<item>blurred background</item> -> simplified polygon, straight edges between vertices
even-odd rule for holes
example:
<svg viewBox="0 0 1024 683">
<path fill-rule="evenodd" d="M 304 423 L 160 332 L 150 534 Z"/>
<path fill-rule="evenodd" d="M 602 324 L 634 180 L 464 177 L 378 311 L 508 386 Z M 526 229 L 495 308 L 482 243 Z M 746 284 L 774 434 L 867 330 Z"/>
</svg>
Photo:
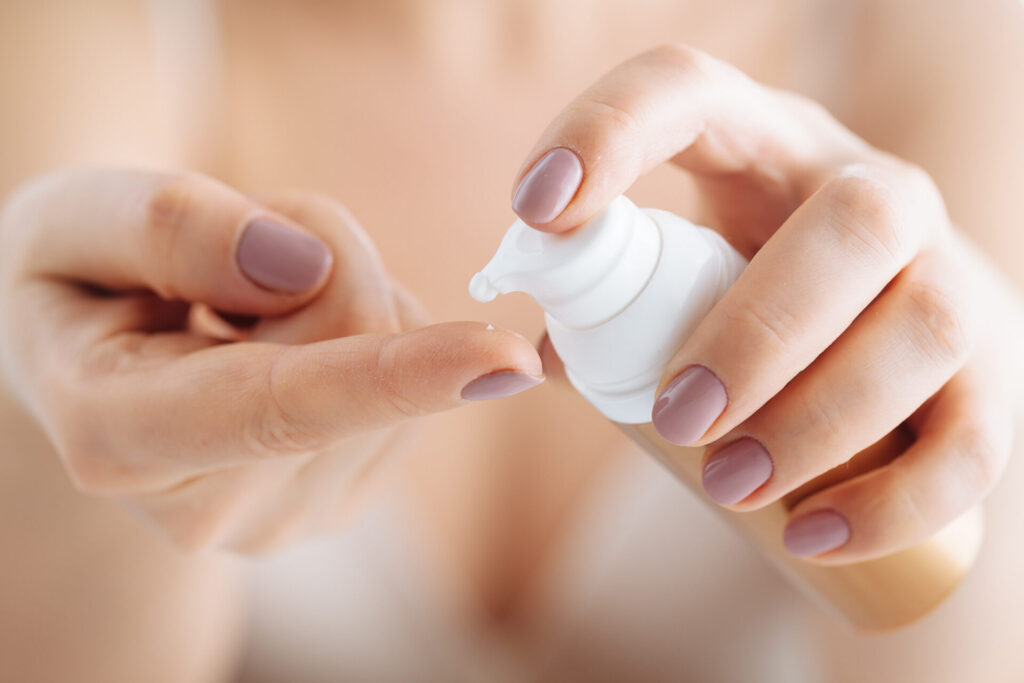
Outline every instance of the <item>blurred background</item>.
<svg viewBox="0 0 1024 683">
<path fill-rule="evenodd" d="M 0 401 L 0 680 L 21 681 L 710 681 L 1024 681 L 1024 663 L 1015 652 L 1024 597 L 1016 587 L 1024 562 L 1016 548 L 989 543 L 970 582 L 934 617 L 892 638 L 859 637 L 815 611 L 667 475 L 564 387 L 546 386 L 495 405 L 475 405 L 429 419 L 409 457 L 381 477 L 347 531 L 262 558 L 182 554 L 115 502 L 74 492 L 51 448 L 11 393 Z M 540 132 L 578 92 L 629 56 L 670 41 L 699 47 L 767 84 L 811 96 L 873 145 L 921 165 L 937 179 L 953 217 L 1018 284 L 1024 283 L 1024 234 L 1018 214 L 1024 143 L 1024 6 L 1016 0 L 148 0 L 0 0 L 0 197 L 33 175 L 73 165 L 118 165 L 205 173 L 253 195 L 288 187 L 317 189 L 345 203 L 375 241 L 389 270 L 440 320 L 488 320 L 539 339 L 544 323 L 531 301 L 507 296 L 484 308 L 465 295 L 468 279 L 490 256 L 513 216 L 509 201 L 514 176 Z M 641 179 L 629 194 L 637 203 L 712 222 L 686 175 L 666 165 Z M 1017 465 L 990 501 L 990 538 L 1014 534 Z"/>
</svg>

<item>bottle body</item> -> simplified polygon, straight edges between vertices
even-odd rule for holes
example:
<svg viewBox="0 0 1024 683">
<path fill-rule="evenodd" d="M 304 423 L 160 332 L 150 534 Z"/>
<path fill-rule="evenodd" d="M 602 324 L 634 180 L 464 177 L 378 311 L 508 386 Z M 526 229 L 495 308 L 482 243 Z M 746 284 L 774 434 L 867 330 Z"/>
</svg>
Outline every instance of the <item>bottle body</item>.
<svg viewBox="0 0 1024 683">
<path fill-rule="evenodd" d="M 637 209 L 634 219 L 637 223 L 643 221 L 657 236 L 658 254 L 649 276 L 623 309 L 600 324 L 583 327 L 566 323 L 548 312 L 545 317 L 549 339 L 565 363 L 566 375 L 575 388 L 608 418 L 616 422 L 638 424 L 650 421 L 655 392 L 669 360 L 744 269 L 746 262 L 720 235 L 706 228 L 700 228 L 669 212 L 651 209 Z"/>
<path fill-rule="evenodd" d="M 857 455 L 846 464 L 822 475 L 777 502 L 754 511 L 735 512 L 719 506 L 706 497 L 701 484 L 702 448 L 679 447 L 662 439 L 651 423 L 617 425 L 634 441 L 663 464 L 695 494 L 701 498 L 756 547 L 797 589 L 823 609 L 861 629 L 879 631 L 906 625 L 923 616 L 943 602 L 961 582 L 972 566 L 979 550 L 984 529 L 980 506 L 961 516 L 925 542 L 883 557 L 845 565 L 820 565 L 792 556 L 782 545 L 783 532 L 790 511 L 800 500 L 830 485 L 883 465 L 903 451 L 910 442 L 910 436 L 898 431 Z"/>
</svg>

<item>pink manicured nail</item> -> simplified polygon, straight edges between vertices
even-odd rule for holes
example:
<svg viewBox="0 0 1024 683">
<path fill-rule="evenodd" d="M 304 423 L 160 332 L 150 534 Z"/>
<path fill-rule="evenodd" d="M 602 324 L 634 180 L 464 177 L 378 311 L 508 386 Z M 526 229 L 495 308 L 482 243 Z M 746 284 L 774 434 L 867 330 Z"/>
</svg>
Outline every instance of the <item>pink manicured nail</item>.
<svg viewBox="0 0 1024 683">
<path fill-rule="evenodd" d="M 840 547 L 849 540 L 851 533 L 849 524 L 844 517 L 834 510 L 822 509 L 797 518 L 789 523 L 784 532 L 784 544 L 788 551 L 794 555 L 801 557 L 817 555 Z"/>
<path fill-rule="evenodd" d="M 236 260 L 240 269 L 245 276 L 256 284 L 271 290 L 288 293 L 297 293 L 305 291 L 317 284 L 331 266 L 333 257 L 327 245 L 317 238 L 266 218 L 259 217 L 249 222 L 242 235 L 236 249 Z"/>
<path fill-rule="evenodd" d="M 499 371 L 482 376 L 472 381 L 465 386 L 461 393 L 462 398 L 468 400 L 482 400 L 495 399 L 510 396 L 521 392 L 540 384 L 544 379 L 513 371 Z"/>
<path fill-rule="evenodd" d="M 712 500 L 721 505 L 730 505 L 740 502 L 764 484 L 771 477 L 773 470 L 772 460 L 762 445 L 752 438 L 743 438 L 730 444 L 712 455 L 703 467 L 702 482 L 704 490 Z"/>
<path fill-rule="evenodd" d="M 516 189 L 512 202 L 513 210 L 525 221 L 533 223 L 546 223 L 557 217 L 565 208 L 576 194 L 583 176 L 582 164 L 576 154 L 565 148 L 556 148 L 547 153 L 524 177 Z"/>
<path fill-rule="evenodd" d="M 653 425 L 663 438 L 678 445 L 689 445 L 701 438 L 725 409 L 728 401 L 724 386 L 712 372 L 701 366 L 691 366 L 668 384 L 655 403 L 652 413 Z"/>
</svg>

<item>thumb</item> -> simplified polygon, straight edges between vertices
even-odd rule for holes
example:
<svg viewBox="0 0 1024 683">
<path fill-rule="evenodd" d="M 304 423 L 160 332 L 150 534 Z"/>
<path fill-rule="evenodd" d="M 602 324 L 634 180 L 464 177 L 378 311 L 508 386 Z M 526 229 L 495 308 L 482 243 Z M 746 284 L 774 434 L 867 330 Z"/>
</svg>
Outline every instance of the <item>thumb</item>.
<svg viewBox="0 0 1024 683">
<path fill-rule="evenodd" d="M 325 284 L 334 259 L 327 245 L 302 227 L 213 179 L 194 174 L 174 174 L 115 169 L 65 171 L 38 179 L 15 195 L 3 218 L 7 234 L 16 236 L 16 264 L 23 273 L 91 284 L 114 292 L 147 288 L 164 298 L 201 302 L 225 312 L 270 316 L 292 310 L 309 300 Z"/>
</svg>

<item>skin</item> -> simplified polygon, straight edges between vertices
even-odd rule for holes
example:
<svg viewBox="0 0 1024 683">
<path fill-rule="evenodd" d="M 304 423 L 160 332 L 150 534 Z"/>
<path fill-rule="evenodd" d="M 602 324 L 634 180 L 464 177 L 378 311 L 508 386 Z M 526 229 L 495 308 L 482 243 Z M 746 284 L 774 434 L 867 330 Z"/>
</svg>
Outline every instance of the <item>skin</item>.
<svg viewBox="0 0 1024 683">
<path fill-rule="evenodd" d="M 10 378 L 49 434 L 75 486 L 85 493 L 116 498 L 158 525 L 183 549 L 218 547 L 244 552 L 264 552 L 302 537 L 337 529 L 346 517 L 354 490 L 395 450 L 412 418 L 465 404 L 460 391 L 476 379 L 497 372 L 515 372 L 542 381 L 541 360 L 525 338 L 475 322 L 428 326 L 415 300 L 391 284 L 368 239 L 342 208 L 325 198 L 294 193 L 258 204 L 204 177 L 89 170 L 48 176 L 17 192 L 5 210 L 5 323 L 23 331 L 4 349 Z M 319 282 L 299 293 L 268 290 L 247 279 L 232 260 L 246 225 L 269 216 L 286 225 L 289 217 L 325 241 L 336 255 Z M 217 335 L 213 322 L 201 323 L 206 306 L 230 314 L 259 317 L 255 325 Z M 36 344 L 39 338 L 60 338 L 60 347 Z"/>
<path fill-rule="evenodd" d="M 792 520 L 824 509 L 842 515 L 852 529 L 850 541 L 813 559 L 825 563 L 844 563 L 882 556 L 926 539 L 979 501 L 997 481 L 1009 456 L 1020 373 L 993 358 L 1019 364 L 1013 340 L 1000 332 L 1007 322 L 1019 328 L 1024 308 L 991 265 L 950 222 L 938 189 L 924 171 L 872 149 L 807 100 L 761 87 L 706 53 L 674 45 L 653 50 L 616 68 L 583 93 L 544 133 L 531 156 L 534 160 L 556 147 L 575 151 L 587 171 L 572 201 L 556 218 L 534 227 L 556 232 L 572 229 L 633 183 L 637 176 L 668 160 L 692 173 L 715 214 L 718 230 L 752 262 L 669 363 L 658 393 L 685 369 L 698 364 L 716 374 L 730 401 L 706 433 L 677 445 L 709 445 L 705 459 L 740 438 L 753 438 L 775 455 L 770 480 L 732 508 L 756 510 L 846 461 L 907 421 L 917 442 L 893 463 L 803 499 L 791 512 Z"/>
<path fill-rule="evenodd" d="M 228 50 L 225 68 L 233 76 L 226 103 L 203 127 L 166 119 L 170 114 L 154 104 L 153 78 L 128 79 L 109 99 L 76 90 L 69 64 L 32 47 L 31 32 L 45 27 L 54 42 L 91 57 L 97 73 L 125 80 L 103 44 L 89 42 L 83 23 L 100 20 L 51 14 L 45 8 L 18 8 L 23 25 L 4 41 L 33 66 L 31 81 L 43 84 L 5 115 L 4 131 L 19 130 L 14 150 L 2 167 L 5 194 L 30 175 L 71 164 L 131 163 L 161 168 L 196 168 L 260 198 L 260 202 L 194 175 L 126 175 L 122 180 L 158 188 L 139 201 L 183 191 L 197 202 L 197 217 L 220 212 L 224 205 L 269 212 L 332 241 L 337 264 L 372 260 L 351 216 L 359 215 L 391 271 L 441 320 L 492 318 L 508 328 L 539 336 L 537 317 L 528 304 L 504 303 L 477 309 L 450 293 L 464 290 L 466 276 L 486 260 L 510 214 L 490 198 L 507 192 L 509 175 L 536 132 L 571 96 L 618 61 L 665 40 L 693 42 L 729 59 L 760 80 L 787 85 L 777 64 L 757 58 L 789 43 L 779 21 L 751 16 L 738 26 L 726 8 L 636 27 L 611 56 L 605 46 L 580 38 L 570 58 L 545 31 L 557 26 L 557 17 L 527 14 L 537 37 L 534 50 L 444 40 L 431 15 L 468 20 L 474 26 L 496 26 L 501 5 L 488 5 L 480 15 L 463 7 L 445 7 L 450 14 L 420 15 L 413 4 L 397 4 L 404 22 L 376 15 L 374 6 L 322 7 L 304 14 L 274 3 L 245 8 L 230 2 L 223 6 Z M 981 179 L 997 176 L 1012 185 L 1004 149 L 1013 148 L 1015 91 L 1000 80 L 1008 76 L 994 53 L 987 69 L 956 70 L 977 45 L 969 32 L 958 31 L 957 9 L 936 18 L 928 28 L 956 37 L 940 79 L 933 60 L 916 73 L 921 110 L 899 109 L 907 120 L 871 105 L 899 93 L 899 83 L 857 72 L 847 74 L 847 102 L 859 103 L 840 110 L 857 132 L 896 155 L 883 157 L 839 130 L 815 109 L 775 93 L 765 94 L 741 78 L 744 96 L 766 98 L 781 124 L 808 116 L 814 150 L 796 165 L 784 143 L 770 157 L 791 191 L 782 202 L 774 188 L 745 172 L 744 145 L 778 137 L 752 126 L 722 125 L 723 138 L 738 147 L 739 154 L 691 146 L 693 126 L 685 126 L 688 84 L 672 80 L 692 73 L 695 59 L 689 48 L 655 52 L 619 68 L 599 82 L 609 97 L 647 97 L 654 115 L 673 122 L 662 128 L 639 126 L 634 131 L 603 114 L 577 110 L 558 118 L 523 161 L 520 176 L 551 146 L 571 146 L 585 159 L 584 188 L 554 224 L 537 227 L 568 230 L 628 185 L 640 172 L 671 156 L 698 177 L 696 187 L 681 186 L 677 176 L 656 172 L 643 180 L 632 196 L 713 224 L 749 254 L 779 241 L 716 315 L 742 325 L 753 291 L 779 284 L 786 237 L 806 258 L 850 263 L 850 249 L 830 253 L 814 238 L 799 242 L 808 225 L 835 216 L 836 196 L 821 195 L 847 163 L 867 171 L 848 199 L 854 215 L 884 219 L 855 221 L 885 231 L 868 237 L 907 247 L 881 250 L 863 256 L 864 278 L 835 286 L 845 305 L 824 312 L 809 281 L 782 298 L 802 325 L 790 331 L 789 344 L 767 344 L 769 355 L 745 368 L 747 348 L 723 346 L 721 321 L 710 319 L 668 369 L 664 383 L 695 362 L 712 366 L 730 389 L 728 409 L 704 439 L 711 441 L 755 433 L 774 453 L 797 454 L 775 462 L 792 467 L 777 488 L 760 491 L 742 505 L 762 505 L 833 462 L 808 462 L 815 439 L 773 442 L 765 426 L 825 399 L 815 385 L 842 386 L 862 348 L 910 336 L 902 354 L 913 389 L 905 399 L 864 411 L 859 427 L 829 437 L 837 440 L 833 458 L 908 417 L 932 395 L 931 415 L 972 437 L 956 462 L 980 467 L 920 517 L 921 525 L 844 549 L 845 558 L 880 552 L 922 535 L 968 506 L 993 485 L 1010 449 L 996 434 L 1006 434 L 1018 361 L 1009 348 L 993 342 L 1015 339 L 1008 329 L 1020 324 L 1014 289 L 998 274 L 1021 254 L 1014 203 Z M 84 528 L 103 528 L 111 514 L 110 498 L 131 502 L 182 546 L 222 545 L 252 552 L 344 524 L 341 512 L 325 526 L 310 513 L 302 483 L 295 475 L 287 481 L 303 493 L 278 497 L 260 495 L 260 482 L 278 479 L 302 462 L 343 463 L 380 453 L 366 427 L 401 432 L 406 417 L 374 412 L 370 421 L 335 424 L 338 392 L 361 366 L 344 366 L 325 392 L 310 400 L 316 443 L 258 458 L 234 441 L 204 450 L 180 441 L 173 429 L 156 444 L 140 437 L 123 443 L 123 451 L 97 453 L 77 446 L 74 430 L 64 426 L 118 413 L 110 408 L 156 396 L 152 416 L 173 404 L 196 411 L 184 418 L 190 425 L 211 406 L 174 402 L 175 392 L 151 389 L 182 360 L 221 367 L 206 351 L 229 356 L 241 333 L 220 328 L 234 343 L 214 346 L 212 328 L 198 320 L 180 321 L 162 338 L 154 360 L 115 348 L 105 367 L 116 366 L 106 404 L 61 399 L 63 391 L 87 391 L 84 377 L 73 371 L 70 387 L 52 378 L 53 358 L 78 371 L 88 345 L 114 331 L 138 338 L 153 322 L 138 317 L 156 302 L 126 293 L 115 301 L 84 298 L 65 283 L 82 280 L 81 264 L 72 248 L 78 221 L 41 221 L 55 203 L 29 196 L 47 190 L 64 202 L 70 187 L 76 203 L 56 208 L 110 232 L 95 255 L 105 276 L 112 261 L 123 260 L 124 236 L 147 234 L 146 220 L 124 220 L 90 185 L 94 172 L 48 177 L 8 200 L 8 212 L 25 218 L 17 221 L 25 241 L 4 255 L 7 381 L 11 382 L 4 446 L 11 442 L 25 463 L 12 490 L 31 488 L 31 480 L 53 484 L 17 498 L 17 511 L 53 507 L 56 499 L 75 505 L 74 520 Z M 475 405 L 439 415 L 424 426 L 412 456 L 346 498 L 353 506 L 376 487 L 398 490 L 417 515 L 425 548 L 438 549 L 436 561 L 462 588 L 466 611 L 474 614 L 514 614 L 528 603 L 529 588 L 559 547 L 574 513 L 610 469 L 622 444 L 613 430 L 554 386 L 494 405 Z M 357 332 L 390 336 L 420 326 L 420 306 L 407 301 L 381 267 L 362 286 L 333 280 L 286 302 L 257 291 L 242 295 L 237 312 L 275 316 L 244 332 L 245 344 L 312 344 L 308 349 L 335 354 L 352 339 L 315 347 L 321 340 Z M 497 349 L 479 327 L 444 329 L 459 341 L 445 349 L 478 340 L 494 353 L 487 368 L 456 358 L 452 375 L 435 376 L 424 400 L 429 411 L 460 405 L 456 390 L 481 372 L 510 364 L 538 375 L 537 359 L 522 338 L 499 332 Z M 194 653 L 195 660 L 140 658 L 119 664 L 136 668 L 127 678 L 165 680 L 216 680 L 231 659 L 231 647 L 202 649 L 189 627 L 165 637 L 178 642 L 169 651 Z M 181 593 L 193 599 L 197 623 L 204 614 L 230 624 L 234 607 L 201 591 L 212 575 L 183 559 L 181 571 L 164 573 L 166 566 L 135 567 L 140 577 L 161 576 L 170 585 L 195 587 Z M 906 305 L 923 318 L 938 316 L 949 335 L 948 345 L 892 325 L 848 324 L 885 284 L 893 283 L 873 305 L 883 321 Z M 916 467 L 900 476 L 907 486 L 960 480 L 938 430 Z M 258 503 L 246 513 L 225 511 L 190 519 L 194 506 L 165 494 L 186 481 L 191 499 L 224 502 L 226 489 L 240 489 Z M 886 517 L 858 518 L 857 497 L 876 489 L 825 491 L 804 504 L 839 507 L 861 528 L 907 518 L 896 510 Z M 437 134 L 424 141 L 400 122 L 337 126 L 410 103 Z M 120 19 L 102 28 L 125 39 L 119 45 L 147 54 L 138 37 L 142 17 L 132 3 L 110 3 Z M 957 147 L 957 136 L 928 134 L 985 120 L 998 143 L 974 141 L 969 150 Z M 129 260 L 136 280 L 91 283 L 135 292 L 140 286 L 160 290 L 151 278 L 159 264 Z M 214 305 L 231 284 L 217 279 L 230 263 L 210 264 L 209 283 L 186 298 Z M 930 13 L 865 5 L 881 26 L 905 26 Z M 4 657 L 24 679 L 57 660 L 73 668 L 76 637 L 67 637 L 68 656 L 50 662 Z M 567 419 L 586 436 L 550 458 L 552 436 Z M 891 189 L 913 186 L 911 205 L 897 207 L 912 218 L 899 226 L 883 220 L 894 210 Z M 199 225 L 228 242 L 242 220 L 182 221 L 183 231 Z M 881 36 L 890 61 L 915 64 L 914 55 L 933 54 Z M 279 194 L 280 186 L 328 186 L 329 194 L 345 201 L 351 214 L 321 196 Z M 971 107 L 952 109 L 946 77 L 976 89 Z M 39 131 L 32 114 L 40 110 L 78 112 L 79 117 Z M 126 537 L 123 546 L 145 555 L 150 548 L 164 548 L 152 533 Z M 367 321 L 338 314 L 339 302 L 366 296 Z M 644 141 L 642 158 L 612 152 L 621 133 Z M 24 413 L 27 406 L 43 424 L 69 471 L 57 469 L 57 458 Z M 456 256 L 440 245 L 435 231 L 455 228 L 464 243 Z M 455 159 L 444 184 L 427 178 L 432 158 Z M 81 612 L 81 624 L 128 623 L 123 614 Z M 48 546 L 65 548 L 66 524 L 46 529 Z M 729 336 L 763 349 L 765 328 Z M 6 596 L 5 615 L 28 614 L 30 602 Z M 239 352 L 233 359 L 260 373 L 270 361 Z M 332 474 L 331 488 L 353 483 L 352 469 L 340 465 Z M 911 158 L 935 177 L 949 214 L 942 210 L 937 191 L 908 161 Z M 4 82 L 29 82 L 22 64 L 5 67 Z M 493 63 L 478 73 L 465 69 L 472 55 L 492 55 Z M 109 114 L 129 106 L 137 114 L 127 130 Z M 10 566 L 4 585 L 24 584 L 31 574 Z M 738 196 L 758 219 L 727 214 Z M 781 387 L 817 356 L 790 396 Z M 991 661 L 989 681 L 1012 670 L 1012 664 Z M 618 25 L 613 9 L 593 20 L 597 27 Z M 39 252 L 58 260 L 40 278 Z M 98 575 L 118 560 L 91 557 Z M 308 75 L 308 90 L 290 83 L 295 70 Z M 359 101 L 347 97 L 339 82 L 367 94 Z M 296 34 L 282 36 L 276 29 L 286 16 Z M 448 259 L 446 269 L 424 268 L 431 258 Z M 665 69 L 669 77 L 652 84 L 651 69 Z M 381 190 L 382 167 L 393 180 L 392 189 Z M 521 512 L 511 520 L 501 511 L 513 502 Z M 99 681 L 119 676 L 91 665 Z M 458 93 L 476 92 L 476 102 L 458 102 Z M 143 465 L 128 472 L 121 466 L 130 457 Z M 141 69 L 155 76 L 158 66 L 143 59 Z M 385 80 L 394 86 L 384 92 L 367 86 Z M 524 439 L 514 425 L 537 425 Z M 461 216 L 452 217 L 448 204 L 457 197 Z M 841 164 L 828 163 L 838 150 L 849 156 Z M 11 555 L 28 557 L 28 547 L 10 547 Z M 987 255 L 965 246 L 968 233 Z M 991 110 L 1005 116 L 1005 126 L 989 120 Z M 836 661 L 855 648 L 835 646 Z M 516 131 L 495 143 L 493 130 Z M 151 629 L 166 628 L 155 609 Z M 421 350 L 425 337 L 404 337 Z M 189 131 L 169 142 L 165 131 Z M 403 201 L 395 202 L 393 187 L 403 187 Z M 724 113 L 709 120 L 736 124 Z M 198 260 L 200 252 L 184 252 L 182 258 Z M 85 495 L 65 484 L 69 475 Z M 1008 520 L 1015 508 L 997 507 Z M 1008 33 L 1012 22 L 992 22 Z M 517 434 L 495 443 L 494 434 Z"/>
</svg>

